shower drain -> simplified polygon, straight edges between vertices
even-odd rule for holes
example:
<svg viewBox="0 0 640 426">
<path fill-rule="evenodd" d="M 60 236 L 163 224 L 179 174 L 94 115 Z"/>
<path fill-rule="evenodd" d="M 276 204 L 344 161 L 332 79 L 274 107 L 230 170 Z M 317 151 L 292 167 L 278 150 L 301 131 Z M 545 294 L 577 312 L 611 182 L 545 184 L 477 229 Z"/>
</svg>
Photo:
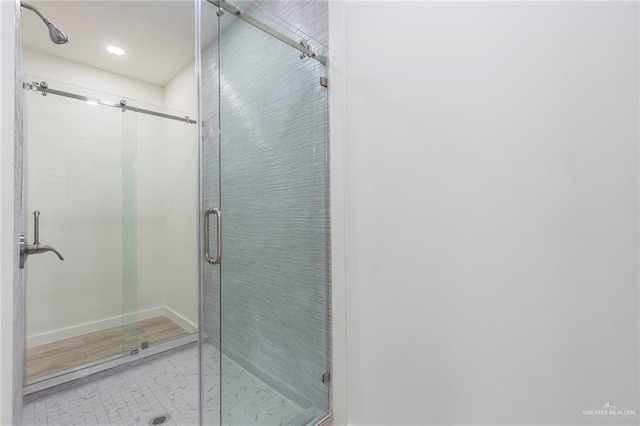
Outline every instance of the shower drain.
<svg viewBox="0 0 640 426">
<path fill-rule="evenodd" d="M 170 419 L 170 415 L 168 414 L 164 414 L 160 415 L 157 415 L 150 419 L 149 424 L 150 425 L 161 425 L 165 423 Z"/>
</svg>

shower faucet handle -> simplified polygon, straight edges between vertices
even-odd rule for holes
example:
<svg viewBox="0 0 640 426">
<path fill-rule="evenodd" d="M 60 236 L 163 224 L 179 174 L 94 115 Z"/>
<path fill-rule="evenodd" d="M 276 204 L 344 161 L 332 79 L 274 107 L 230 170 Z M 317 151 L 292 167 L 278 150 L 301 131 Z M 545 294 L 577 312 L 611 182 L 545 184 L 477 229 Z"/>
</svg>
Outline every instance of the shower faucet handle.
<svg viewBox="0 0 640 426">
<path fill-rule="evenodd" d="M 33 244 L 39 244 L 39 220 L 40 212 L 36 210 L 36 211 L 33 212 L 34 220 L 34 240 Z"/>
<path fill-rule="evenodd" d="M 61 261 L 65 260 L 61 253 L 54 248 L 48 245 L 39 243 L 39 221 L 40 211 L 33 211 L 34 221 L 34 240 L 33 244 L 27 244 L 26 237 L 23 233 L 20 236 L 20 260 L 19 265 L 21 270 L 24 266 L 29 255 L 45 253 L 50 251 L 56 254 Z"/>
</svg>

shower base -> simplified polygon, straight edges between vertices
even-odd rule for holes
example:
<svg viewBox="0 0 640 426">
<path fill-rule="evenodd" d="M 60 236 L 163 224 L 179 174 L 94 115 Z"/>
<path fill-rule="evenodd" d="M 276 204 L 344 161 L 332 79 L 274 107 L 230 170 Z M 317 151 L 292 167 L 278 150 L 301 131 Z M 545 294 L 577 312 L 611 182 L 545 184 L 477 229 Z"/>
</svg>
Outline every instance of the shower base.
<svg viewBox="0 0 640 426">
<path fill-rule="evenodd" d="M 27 349 L 25 359 L 26 375 L 25 382 L 30 383 L 52 377 L 90 365 L 96 364 L 123 355 L 125 344 L 124 336 L 133 336 L 133 341 L 126 345 L 132 348 L 139 348 L 142 342 L 146 342 L 150 345 L 168 341 L 189 334 L 189 332 L 165 316 L 157 316 L 122 326 L 114 327 L 33 347 Z"/>
<path fill-rule="evenodd" d="M 167 413 L 170 417 L 165 425 L 198 425 L 198 349 L 196 345 L 191 346 L 162 355 L 119 373 L 49 395 L 25 404 L 22 425 L 40 425 L 57 426 L 77 424 L 88 425 L 148 425 L 152 417 Z M 204 424 L 211 425 L 219 424 L 240 426 L 255 425 L 267 426 L 316 424 L 322 414 L 311 408 L 303 408 L 276 391 L 234 362 L 223 357 L 223 380 L 225 387 L 221 408 L 220 403 L 220 359 L 218 350 L 205 344 L 204 389 L 203 414 Z"/>
</svg>

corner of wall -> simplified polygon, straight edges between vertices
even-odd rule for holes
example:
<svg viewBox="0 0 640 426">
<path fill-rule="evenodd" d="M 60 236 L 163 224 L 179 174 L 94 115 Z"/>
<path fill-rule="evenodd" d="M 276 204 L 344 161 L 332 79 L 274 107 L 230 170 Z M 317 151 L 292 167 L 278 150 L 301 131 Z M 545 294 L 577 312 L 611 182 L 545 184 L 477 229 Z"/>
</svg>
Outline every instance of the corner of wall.
<svg viewBox="0 0 640 426">
<path fill-rule="evenodd" d="M 347 310 L 348 292 L 347 247 L 347 160 L 346 117 L 346 74 L 344 57 L 346 45 L 344 41 L 346 30 L 345 26 L 346 2 L 329 2 L 328 18 L 329 28 L 329 95 L 330 133 L 331 229 L 332 280 L 332 401 L 333 425 L 348 425 L 349 419 L 348 317 Z"/>
<path fill-rule="evenodd" d="M 15 226 L 15 181 L 16 171 L 14 161 L 16 143 L 19 139 L 20 117 L 16 112 L 21 110 L 16 95 L 20 90 L 16 83 L 20 81 L 20 54 L 18 41 L 20 32 L 20 17 L 19 1 L 0 1 L 0 55 L 1 59 L 0 78 L 0 147 L 1 151 L 0 160 L 0 239 L 0 371 L 0 424 L 15 424 L 17 419 L 21 417 L 22 405 L 21 391 L 22 385 L 22 375 L 18 374 L 21 356 L 21 346 L 17 344 L 16 336 L 21 332 L 19 321 L 21 313 L 16 303 L 16 289 L 20 287 L 20 273 L 17 267 L 17 258 Z"/>
</svg>

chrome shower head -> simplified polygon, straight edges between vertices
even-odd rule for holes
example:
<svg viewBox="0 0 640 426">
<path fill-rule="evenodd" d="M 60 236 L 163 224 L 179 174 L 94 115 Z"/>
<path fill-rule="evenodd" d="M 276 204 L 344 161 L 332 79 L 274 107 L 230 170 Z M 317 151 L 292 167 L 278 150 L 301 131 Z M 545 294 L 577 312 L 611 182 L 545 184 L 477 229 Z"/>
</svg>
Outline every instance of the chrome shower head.
<svg viewBox="0 0 640 426">
<path fill-rule="evenodd" d="M 63 44 L 68 42 L 68 38 L 66 34 L 58 28 L 42 13 L 38 9 L 32 5 L 28 3 L 21 1 L 21 7 L 26 8 L 36 13 L 47 26 L 49 31 L 49 36 L 52 42 L 56 44 Z"/>
<path fill-rule="evenodd" d="M 68 38 L 66 34 L 54 25 L 53 23 L 49 22 L 47 26 L 49 30 L 49 36 L 52 42 L 56 44 L 64 44 L 68 42 Z"/>
</svg>

